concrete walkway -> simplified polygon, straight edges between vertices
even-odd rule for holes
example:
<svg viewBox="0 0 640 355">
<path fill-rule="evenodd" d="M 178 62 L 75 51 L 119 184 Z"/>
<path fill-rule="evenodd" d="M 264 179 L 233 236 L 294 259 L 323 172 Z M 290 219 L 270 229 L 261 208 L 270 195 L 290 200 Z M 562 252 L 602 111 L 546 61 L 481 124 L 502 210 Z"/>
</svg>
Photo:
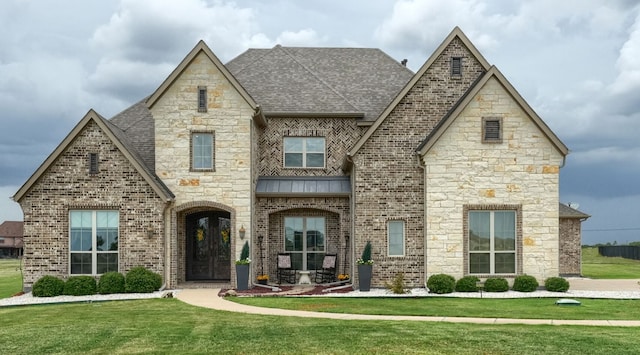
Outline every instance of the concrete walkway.
<svg viewBox="0 0 640 355">
<path fill-rule="evenodd" d="M 220 289 L 185 289 L 175 293 L 176 298 L 191 305 L 225 311 L 264 315 L 286 316 L 348 320 L 380 320 L 413 321 L 488 324 L 519 324 L 542 325 L 571 325 L 594 326 L 609 326 L 640 327 L 640 320 L 629 321 L 625 320 L 564 320 L 530 319 L 484 318 L 450 317 L 413 316 L 371 315 L 345 314 L 302 311 L 259 307 L 244 305 L 226 300 L 218 296 Z"/>
</svg>

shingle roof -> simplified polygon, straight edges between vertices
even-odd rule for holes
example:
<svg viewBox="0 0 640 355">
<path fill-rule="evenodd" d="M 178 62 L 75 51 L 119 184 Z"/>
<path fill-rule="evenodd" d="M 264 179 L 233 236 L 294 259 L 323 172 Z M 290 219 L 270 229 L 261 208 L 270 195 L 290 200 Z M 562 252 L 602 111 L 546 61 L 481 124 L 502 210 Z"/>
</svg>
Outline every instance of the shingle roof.
<svg viewBox="0 0 640 355">
<path fill-rule="evenodd" d="M 0 226 L 0 237 L 23 237 L 23 221 L 4 221 Z"/>
<path fill-rule="evenodd" d="M 574 218 L 585 219 L 591 217 L 591 216 L 569 206 L 562 203 L 560 203 L 559 206 L 559 217 L 562 218 Z"/>
<path fill-rule="evenodd" d="M 363 113 L 365 120 L 373 121 L 413 76 L 413 72 L 390 57 L 379 49 L 361 48 L 329 48 L 283 47 L 278 45 L 271 49 L 249 49 L 225 65 L 261 107 L 265 113 Z"/>
</svg>

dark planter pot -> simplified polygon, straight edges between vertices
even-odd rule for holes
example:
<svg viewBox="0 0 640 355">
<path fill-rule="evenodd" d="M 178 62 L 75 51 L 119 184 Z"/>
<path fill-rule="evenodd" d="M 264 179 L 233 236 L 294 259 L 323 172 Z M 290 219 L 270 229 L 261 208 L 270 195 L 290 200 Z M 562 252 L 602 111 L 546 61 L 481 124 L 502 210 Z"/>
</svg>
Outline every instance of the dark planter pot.
<svg viewBox="0 0 640 355">
<path fill-rule="evenodd" d="M 359 286 L 359 290 L 362 291 L 370 291 L 371 280 L 372 276 L 372 265 L 358 265 Z"/>
<path fill-rule="evenodd" d="M 245 265 L 236 265 L 236 272 L 237 284 L 236 289 L 239 290 L 248 290 L 249 278 L 249 265 L 247 264 Z"/>
</svg>

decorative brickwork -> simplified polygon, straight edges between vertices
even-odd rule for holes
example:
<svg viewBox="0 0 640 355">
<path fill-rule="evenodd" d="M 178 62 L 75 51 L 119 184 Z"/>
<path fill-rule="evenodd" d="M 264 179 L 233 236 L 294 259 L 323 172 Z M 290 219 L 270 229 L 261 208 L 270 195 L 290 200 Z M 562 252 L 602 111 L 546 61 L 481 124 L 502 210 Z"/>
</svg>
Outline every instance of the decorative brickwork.
<svg viewBox="0 0 640 355">
<path fill-rule="evenodd" d="M 581 269 L 581 220 L 578 218 L 561 218 L 559 227 L 560 231 L 559 251 L 560 255 L 559 262 L 559 274 L 565 276 L 582 276 Z"/>
<path fill-rule="evenodd" d="M 30 289 L 33 283 L 45 274 L 65 278 L 69 276 L 69 209 L 111 209 L 119 211 L 119 271 L 125 273 L 134 266 L 144 266 L 164 276 L 164 246 L 163 241 L 164 229 L 162 219 L 164 203 L 140 175 L 126 158 L 92 120 L 87 125 L 43 175 L 24 196 L 20 202 L 24 215 L 24 261 L 25 289 Z M 99 153 L 99 170 L 97 174 L 89 174 L 88 157 L 90 153 Z"/>
</svg>

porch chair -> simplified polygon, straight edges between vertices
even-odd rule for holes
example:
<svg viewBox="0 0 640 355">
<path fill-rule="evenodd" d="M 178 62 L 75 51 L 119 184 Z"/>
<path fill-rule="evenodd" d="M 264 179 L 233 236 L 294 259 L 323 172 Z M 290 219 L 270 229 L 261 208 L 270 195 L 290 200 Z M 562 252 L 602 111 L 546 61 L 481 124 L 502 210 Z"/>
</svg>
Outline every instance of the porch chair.
<svg viewBox="0 0 640 355">
<path fill-rule="evenodd" d="M 328 283 L 336 281 L 336 274 L 337 254 L 325 254 L 323 260 L 321 269 L 316 269 L 315 274 L 315 283 Z"/>
<path fill-rule="evenodd" d="M 279 253 L 277 259 L 277 268 L 278 284 L 281 284 L 283 279 L 286 283 L 294 284 L 296 280 L 296 270 L 292 269 L 291 254 L 289 253 Z"/>
</svg>

